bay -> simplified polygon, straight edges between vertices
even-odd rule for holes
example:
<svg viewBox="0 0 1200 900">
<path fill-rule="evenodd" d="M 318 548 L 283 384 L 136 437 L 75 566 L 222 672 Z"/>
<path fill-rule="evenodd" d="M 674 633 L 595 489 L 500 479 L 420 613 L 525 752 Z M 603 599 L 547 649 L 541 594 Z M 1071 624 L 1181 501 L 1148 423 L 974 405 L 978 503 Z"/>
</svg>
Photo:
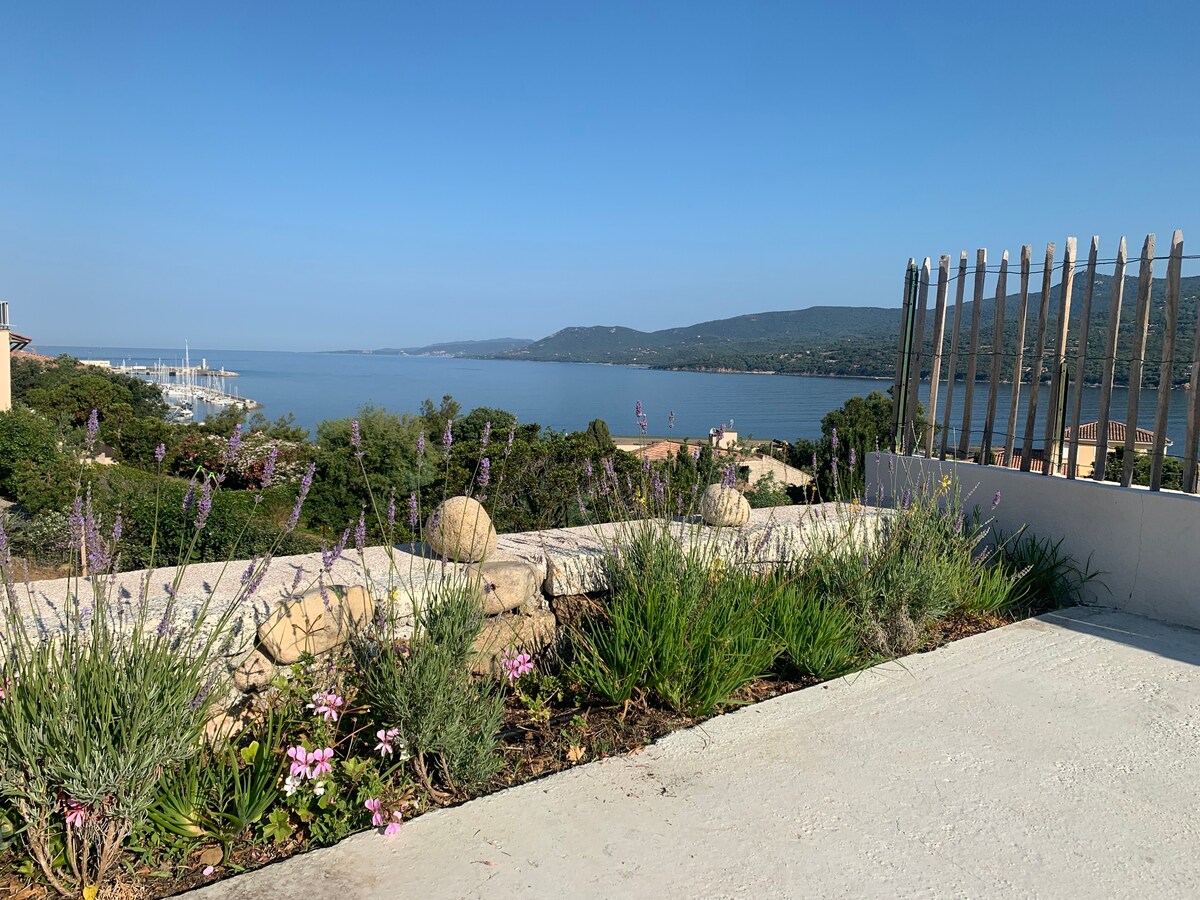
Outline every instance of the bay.
<svg viewBox="0 0 1200 900">
<path fill-rule="evenodd" d="M 852 397 L 891 386 L 885 380 L 729 373 L 677 372 L 595 364 L 192 348 L 190 361 L 240 373 L 225 385 L 263 405 L 262 412 L 272 419 L 290 412 L 312 434 L 321 420 L 353 416 L 363 404 L 373 404 L 397 413 L 416 412 L 422 400 L 452 395 L 465 412 L 482 405 L 511 411 L 521 420 L 559 431 L 583 430 L 592 419 L 604 419 L 614 435 L 638 434 L 634 404 L 642 401 L 651 435 L 700 437 L 722 424 L 744 436 L 790 440 L 820 436 L 820 418 Z M 72 347 L 43 345 L 40 352 L 137 365 L 182 363 L 183 351 L 176 348 Z M 1185 428 L 1184 391 L 1173 392 L 1168 434 L 1181 446 Z M 972 443 L 979 443 L 987 396 L 987 384 L 976 385 L 972 419 Z M 1138 418 L 1142 427 L 1153 428 L 1156 395 L 1143 391 Z M 1083 421 L 1095 420 L 1100 390 L 1083 388 Z M 962 382 L 955 389 L 952 438 L 957 441 L 965 392 Z M 1124 422 L 1128 392 L 1120 387 L 1113 392 L 1112 419 Z M 1005 430 L 1011 386 L 1001 386 L 996 433 Z M 1028 389 L 1025 385 L 1017 432 L 1020 445 Z M 1038 406 L 1044 411 L 1049 389 L 1043 386 Z M 670 412 L 675 412 L 674 429 L 668 427 Z M 1041 426 L 1036 431 L 1035 446 L 1040 446 Z M 927 383 L 920 396 L 927 399 Z"/>
</svg>

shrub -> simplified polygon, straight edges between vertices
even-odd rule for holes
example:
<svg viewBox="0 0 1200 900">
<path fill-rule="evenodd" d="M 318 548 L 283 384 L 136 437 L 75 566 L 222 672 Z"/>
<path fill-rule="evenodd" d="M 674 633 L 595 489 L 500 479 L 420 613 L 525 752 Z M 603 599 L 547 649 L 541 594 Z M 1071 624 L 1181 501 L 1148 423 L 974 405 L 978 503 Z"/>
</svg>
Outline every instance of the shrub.
<svg viewBox="0 0 1200 900">
<path fill-rule="evenodd" d="M 140 616 L 124 622 L 119 604 L 100 596 L 90 609 L 68 600 L 64 632 L 41 639 L 28 637 L 16 604 L 9 602 L 0 678 L 7 696 L 0 703 L 0 790 L 26 823 L 25 843 L 48 881 L 62 894 L 100 883 L 116 861 L 122 843 L 147 812 L 164 772 L 195 755 L 216 679 L 210 662 L 224 633 L 220 622 L 202 637 L 203 613 L 189 635 L 172 635 L 156 630 Z M 55 864 L 58 846 L 64 847 L 69 874 Z"/>
<path fill-rule="evenodd" d="M 396 729 L 410 756 L 415 774 L 432 796 L 441 799 L 482 783 L 498 770 L 497 735 L 502 721 L 504 701 L 495 685 L 473 679 L 466 664 L 482 624 L 482 609 L 464 583 L 446 581 L 441 591 L 416 606 L 413 635 L 408 641 L 397 639 L 393 623 L 385 623 L 354 646 L 362 697 L 381 727 Z"/>
<path fill-rule="evenodd" d="M 610 594 L 604 616 L 589 619 L 573 631 L 572 677 L 594 694 L 612 703 L 628 702 L 640 693 L 684 715 L 703 715 L 728 702 L 741 686 L 766 672 L 777 657 L 777 644 L 762 626 L 761 607 L 766 595 L 763 582 L 744 571 L 727 568 L 710 545 L 683 549 L 671 527 L 657 522 L 637 524 L 608 562 Z"/>
</svg>

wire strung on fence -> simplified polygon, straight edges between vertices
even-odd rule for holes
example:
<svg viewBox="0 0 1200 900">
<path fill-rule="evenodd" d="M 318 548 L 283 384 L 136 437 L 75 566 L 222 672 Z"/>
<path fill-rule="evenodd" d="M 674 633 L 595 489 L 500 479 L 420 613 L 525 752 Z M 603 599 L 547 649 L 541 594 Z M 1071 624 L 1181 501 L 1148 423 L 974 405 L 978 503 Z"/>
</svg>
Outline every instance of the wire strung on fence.
<svg viewBox="0 0 1200 900">
<path fill-rule="evenodd" d="M 942 432 L 938 454 L 990 464 L 1017 465 L 1023 470 L 1104 479 L 1111 444 L 1123 442 L 1122 485 L 1131 485 L 1138 456 L 1149 455 L 1149 489 L 1161 490 L 1165 473 L 1173 386 L 1187 380 L 1185 437 L 1174 445 L 1181 463 L 1181 488 L 1196 494 L 1200 462 L 1200 310 L 1195 293 L 1181 296 L 1182 262 L 1200 257 L 1183 253 L 1183 233 L 1174 232 L 1168 255 L 1155 255 L 1155 235 L 1148 235 L 1137 258 L 1131 261 L 1122 237 L 1116 257 L 1099 257 L 1099 237 L 1093 237 L 1086 259 L 1077 258 L 1077 239 L 1068 237 L 1061 254 L 1049 243 L 1042 267 L 1032 267 L 1032 246 L 1024 245 L 1015 267 L 1004 252 L 999 263 L 989 263 L 986 249 L 977 251 L 973 268 L 964 250 L 952 275 L 950 256 L 941 256 L 935 279 L 928 257 L 920 267 L 910 258 L 905 275 L 905 290 L 895 383 L 894 450 L 933 457 L 936 431 Z M 1099 380 L 1100 396 L 1090 473 L 1080 447 L 1094 442 L 1081 436 L 1082 385 Z M 1142 391 L 1157 387 L 1153 408 L 1154 431 L 1138 428 Z M 1119 379 L 1128 388 L 1125 424 L 1115 418 L 1111 400 Z M 918 389 L 924 374 L 930 377 L 927 419 L 918 422 Z M 977 432 L 974 408 L 976 383 L 987 386 L 986 411 Z M 964 376 L 960 428 L 952 428 L 951 411 L 959 375 Z M 1009 378 L 1007 423 L 996 421 L 1001 410 L 1001 385 Z M 1155 292 L 1154 263 L 1167 263 L 1161 292 Z M 988 276 L 994 276 L 995 292 L 986 316 Z M 1010 271 L 1021 282 L 1018 292 L 1007 293 Z M 950 285 L 954 285 L 953 322 L 948 326 Z M 969 341 L 963 349 L 969 303 Z M 966 299 L 969 274 L 973 283 L 971 300 Z M 1018 427 L 1022 405 L 1025 413 L 1024 430 Z M 957 431 L 957 445 L 950 445 L 951 431 Z"/>
</svg>

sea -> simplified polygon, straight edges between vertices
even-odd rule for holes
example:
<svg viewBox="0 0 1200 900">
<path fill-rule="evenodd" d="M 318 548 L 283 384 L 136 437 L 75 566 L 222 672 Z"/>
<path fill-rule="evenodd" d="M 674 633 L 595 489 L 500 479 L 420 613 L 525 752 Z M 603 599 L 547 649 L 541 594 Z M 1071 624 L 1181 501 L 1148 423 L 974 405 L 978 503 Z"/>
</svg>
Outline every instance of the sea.
<svg viewBox="0 0 1200 900">
<path fill-rule="evenodd" d="M 499 408 L 555 431 L 583 430 L 592 419 L 604 419 L 613 435 L 638 435 L 635 405 L 641 401 L 650 435 L 698 438 L 721 424 L 742 436 L 788 440 L 820 437 L 820 419 L 852 396 L 887 390 L 891 381 L 859 378 L 665 371 L 630 366 L 415 356 L 190 348 L 190 363 L 239 373 L 225 382 L 227 390 L 258 402 L 269 419 L 290 414 L 314 436 L 319 421 L 352 416 L 366 404 L 398 413 L 416 413 L 422 401 L 450 394 L 466 412 L 477 407 Z M 135 365 L 182 365 L 183 349 L 57 346 L 39 345 L 38 352 Z M 1183 445 L 1186 425 L 1185 391 L 1173 391 L 1167 433 L 1177 446 Z M 987 384 L 977 383 L 973 400 L 972 444 L 980 440 L 988 393 Z M 1139 401 L 1139 425 L 1153 429 L 1158 394 L 1144 391 Z M 995 443 L 1001 443 L 1007 422 L 1011 385 L 1000 386 Z M 1099 401 L 1099 389 L 1083 387 L 1081 422 L 1096 420 Z M 951 419 L 953 440 L 958 438 L 966 390 L 962 382 L 956 385 Z M 1118 387 L 1113 393 L 1111 418 L 1125 421 L 1129 392 Z M 1018 418 L 1017 445 L 1024 429 L 1026 384 Z M 1048 403 L 1048 387 L 1041 387 L 1039 411 Z M 928 398 L 925 383 L 920 399 Z M 1040 444 L 1042 425 L 1035 432 Z"/>
</svg>

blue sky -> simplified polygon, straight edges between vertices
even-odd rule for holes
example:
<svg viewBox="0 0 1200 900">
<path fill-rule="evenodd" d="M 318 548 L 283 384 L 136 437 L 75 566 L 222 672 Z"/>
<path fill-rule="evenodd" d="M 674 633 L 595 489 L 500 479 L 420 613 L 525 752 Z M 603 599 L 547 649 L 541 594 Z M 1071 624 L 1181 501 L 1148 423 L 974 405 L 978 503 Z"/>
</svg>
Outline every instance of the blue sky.
<svg viewBox="0 0 1200 900">
<path fill-rule="evenodd" d="M 1151 230 L 1164 246 L 1177 226 L 1200 248 L 1198 4 L 990 4 L 615 2 L 513 3 L 6 3 L 0 13 L 0 297 L 11 301 L 13 326 L 44 344 L 309 349 L 419 345 L 437 340 L 546 335 L 569 324 L 615 324 L 654 329 L 751 312 L 822 304 L 898 306 L 905 259 L 988 246 L 994 258 L 1021 245 L 1100 234 L 1110 257 L 1122 232 L 1136 245 Z"/>
</svg>

